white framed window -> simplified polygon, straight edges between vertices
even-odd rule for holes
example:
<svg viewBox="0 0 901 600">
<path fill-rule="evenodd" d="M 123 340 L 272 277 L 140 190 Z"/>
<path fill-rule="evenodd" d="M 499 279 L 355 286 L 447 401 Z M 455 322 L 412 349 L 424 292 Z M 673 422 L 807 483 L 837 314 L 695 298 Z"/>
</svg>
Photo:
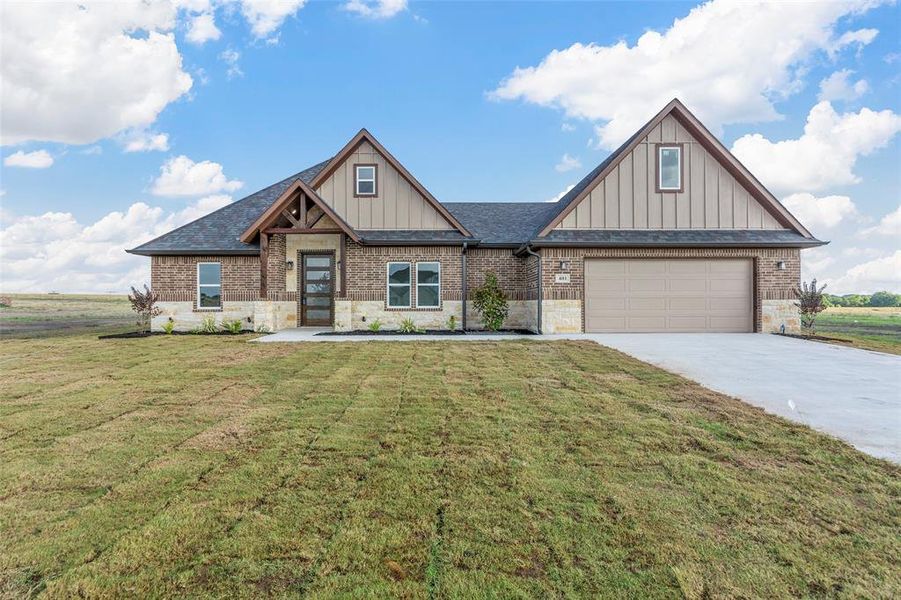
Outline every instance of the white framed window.
<svg viewBox="0 0 901 600">
<path fill-rule="evenodd" d="M 199 262 L 197 265 L 197 309 L 208 309 L 212 310 L 221 308 L 221 263 L 217 262 Z"/>
<path fill-rule="evenodd" d="M 657 159 L 658 172 L 657 175 L 658 191 L 682 191 L 682 149 L 681 145 L 660 145 L 657 149 L 658 154 Z"/>
<path fill-rule="evenodd" d="M 416 304 L 417 308 L 438 308 L 440 305 L 440 262 L 418 262 L 416 265 Z"/>
<path fill-rule="evenodd" d="M 355 166 L 355 196 L 373 196 L 377 195 L 377 165 L 373 164 L 359 164 Z"/>
<path fill-rule="evenodd" d="M 410 262 L 390 262 L 386 264 L 387 284 L 387 306 L 391 308 L 411 308 L 411 277 L 412 267 Z"/>
</svg>

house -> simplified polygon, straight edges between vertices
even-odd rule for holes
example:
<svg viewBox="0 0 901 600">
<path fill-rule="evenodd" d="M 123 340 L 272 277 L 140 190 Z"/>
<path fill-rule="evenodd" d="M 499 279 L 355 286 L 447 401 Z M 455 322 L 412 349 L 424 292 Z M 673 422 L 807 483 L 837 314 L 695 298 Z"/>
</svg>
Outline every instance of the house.
<svg viewBox="0 0 901 600">
<path fill-rule="evenodd" d="M 410 317 L 420 327 L 441 328 L 452 315 L 465 327 L 479 327 L 468 296 L 492 270 L 511 301 L 507 327 L 539 329 L 544 333 L 650 331 L 766 332 L 799 327 L 792 291 L 800 279 L 800 249 L 823 245 L 677 100 L 672 101 L 556 203 L 441 203 L 364 128 L 333 157 L 128 252 L 151 257 L 152 287 L 160 296 L 163 313 L 153 321 L 155 329 L 171 318 L 178 329 L 193 329 L 203 318 L 242 319 L 247 328 L 276 330 L 298 326 L 329 326 L 339 330 L 364 329 L 376 318 L 388 329 Z"/>
</svg>

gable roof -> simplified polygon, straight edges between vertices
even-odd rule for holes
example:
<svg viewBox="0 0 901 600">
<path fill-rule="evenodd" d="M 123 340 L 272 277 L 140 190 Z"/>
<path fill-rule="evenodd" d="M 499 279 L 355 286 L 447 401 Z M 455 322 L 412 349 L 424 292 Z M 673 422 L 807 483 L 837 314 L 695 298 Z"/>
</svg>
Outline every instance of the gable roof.
<svg viewBox="0 0 901 600">
<path fill-rule="evenodd" d="M 357 147 L 365 141 L 372 145 L 385 159 L 414 189 L 454 227 L 466 236 L 472 235 L 400 162 L 386 149 L 378 141 L 373 135 L 363 128 L 334 156 L 327 167 L 319 172 L 310 184 L 313 189 L 318 188 L 340 165 L 344 163 Z"/>
<path fill-rule="evenodd" d="M 319 196 L 303 179 L 299 178 L 291 183 L 263 214 L 258 217 L 241 235 L 240 240 L 246 243 L 251 241 L 256 237 L 260 230 L 273 220 L 278 218 L 282 210 L 288 206 L 298 192 L 302 192 L 324 211 L 326 215 L 357 243 L 362 240 L 353 229 L 331 208 Z"/>
<path fill-rule="evenodd" d="M 659 112 L 558 201 L 557 211 L 540 228 L 533 237 L 543 237 L 548 235 L 590 192 L 601 181 L 667 116 L 672 114 L 682 125 L 739 183 L 745 187 L 752 196 L 782 224 L 794 230 L 806 238 L 814 239 L 812 235 L 753 175 L 678 99 L 673 99 Z"/>
<path fill-rule="evenodd" d="M 243 254 L 254 255 L 259 254 L 259 243 L 244 243 L 239 239 L 249 223 L 253 222 L 273 204 L 294 181 L 301 180 L 308 184 L 328 164 L 327 160 L 304 170 L 174 230 L 127 251 L 133 254 L 150 256 L 155 255 L 164 255 Z"/>
</svg>

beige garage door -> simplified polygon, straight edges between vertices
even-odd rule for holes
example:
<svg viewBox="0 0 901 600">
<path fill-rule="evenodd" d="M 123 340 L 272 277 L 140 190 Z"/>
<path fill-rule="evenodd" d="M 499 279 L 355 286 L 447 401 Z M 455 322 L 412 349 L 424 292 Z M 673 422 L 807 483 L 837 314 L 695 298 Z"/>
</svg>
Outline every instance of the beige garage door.
<svg viewBox="0 0 901 600">
<path fill-rule="evenodd" d="M 585 323 L 587 332 L 749 332 L 753 330 L 752 260 L 745 259 L 591 259 L 585 261 Z"/>
</svg>

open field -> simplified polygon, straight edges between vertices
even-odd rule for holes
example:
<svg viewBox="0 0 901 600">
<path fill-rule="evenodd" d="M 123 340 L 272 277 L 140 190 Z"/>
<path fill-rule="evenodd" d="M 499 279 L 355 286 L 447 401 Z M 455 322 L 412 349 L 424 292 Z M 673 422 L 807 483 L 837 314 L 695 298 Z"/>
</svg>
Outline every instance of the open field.
<svg viewBox="0 0 901 600">
<path fill-rule="evenodd" d="M 819 315 L 816 322 L 817 334 L 846 340 L 856 347 L 901 355 L 901 308 L 877 307 L 831 307 Z"/>
<path fill-rule="evenodd" d="M 54 335 L 62 333 L 73 333 L 100 328 L 126 330 L 133 327 L 136 319 L 126 296 L 106 295 L 42 294 L 1 294 L 12 301 L 12 307 L 0 307 L 0 337 L 25 337 Z"/>
<path fill-rule="evenodd" d="M 249 337 L 168 337 L 100 341 L 93 334 L 0 342 L 0 597 L 190 596 L 249 597 L 280 595 L 323 597 L 767 597 L 806 596 L 897 597 L 900 593 L 901 469 L 812 431 L 590 342 L 385 343 L 272 345 L 246 344 Z"/>
</svg>

